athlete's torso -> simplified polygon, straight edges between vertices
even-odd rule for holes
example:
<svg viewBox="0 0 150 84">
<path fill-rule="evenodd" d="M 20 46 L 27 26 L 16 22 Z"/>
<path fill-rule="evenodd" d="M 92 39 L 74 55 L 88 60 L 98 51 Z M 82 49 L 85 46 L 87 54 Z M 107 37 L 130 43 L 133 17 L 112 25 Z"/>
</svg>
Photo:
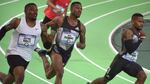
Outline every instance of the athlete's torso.
<svg viewBox="0 0 150 84">
<path fill-rule="evenodd" d="M 21 18 L 20 24 L 18 26 L 13 32 L 12 34 L 10 43 L 8 48 L 7 55 L 19 55 L 24 59 L 27 61 L 30 61 L 32 56 L 31 56 L 33 51 L 36 46 L 38 41 L 39 41 L 41 33 L 41 28 L 40 21 L 36 21 L 36 25 L 34 27 L 30 27 L 27 25 L 25 17 Z"/>
<path fill-rule="evenodd" d="M 122 38 L 122 47 L 123 45 L 122 49 L 123 55 L 121 56 L 125 59 L 129 60 L 130 61 L 134 61 L 135 62 L 137 60 L 138 52 L 136 49 L 133 53 L 130 54 L 126 51 L 125 44 Z M 133 43 L 136 43 L 134 44 L 138 43 L 139 39 L 139 34 L 133 31 L 132 28 L 128 28 L 133 32 L 132 41 L 133 39 Z"/>
<path fill-rule="evenodd" d="M 78 22 L 76 26 L 72 26 L 69 24 L 67 18 L 68 18 L 67 15 L 64 19 L 64 21 L 62 25 L 58 30 L 58 32 L 56 40 L 56 44 L 61 48 L 66 51 L 67 51 L 71 52 L 75 43 L 75 42 L 79 36 L 80 30 L 80 23 L 79 19 Z"/>
</svg>

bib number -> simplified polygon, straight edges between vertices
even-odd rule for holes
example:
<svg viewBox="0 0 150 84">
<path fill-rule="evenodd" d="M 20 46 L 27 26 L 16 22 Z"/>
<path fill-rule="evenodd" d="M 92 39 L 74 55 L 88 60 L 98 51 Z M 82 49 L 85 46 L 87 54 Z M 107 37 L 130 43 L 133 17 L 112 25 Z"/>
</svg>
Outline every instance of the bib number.
<svg viewBox="0 0 150 84">
<path fill-rule="evenodd" d="M 21 47 L 32 47 L 36 44 L 35 43 L 36 36 L 32 35 L 20 34 L 19 37 L 18 42 L 18 46 Z"/>
<path fill-rule="evenodd" d="M 138 54 L 137 50 L 136 52 L 135 50 L 134 52 L 130 54 L 128 53 L 124 55 L 123 56 L 124 59 L 128 59 L 127 60 L 136 62 Z"/>
</svg>

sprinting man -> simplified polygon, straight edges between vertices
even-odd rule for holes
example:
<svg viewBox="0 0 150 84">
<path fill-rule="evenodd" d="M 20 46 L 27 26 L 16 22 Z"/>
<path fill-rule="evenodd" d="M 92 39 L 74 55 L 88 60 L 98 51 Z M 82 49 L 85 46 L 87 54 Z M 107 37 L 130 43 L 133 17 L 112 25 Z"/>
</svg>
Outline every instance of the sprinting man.
<svg viewBox="0 0 150 84">
<path fill-rule="evenodd" d="M 54 44 L 51 50 L 51 53 L 47 53 L 50 55 L 51 59 L 51 64 L 50 64 L 45 55 L 46 54 L 40 53 L 39 54 L 41 58 L 42 58 L 46 75 L 47 79 L 51 79 L 52 77 L 56 76 L 55 83 L 56 84 L 62 84 L 62 79 L 64 71 L 64 67 L 71 56 L 72 51 L 75 43 L 78 38 L 79 38 L 79 41 L 76 46 L 78 47 L 76 48 L 84 49 L 86 45 L 85 42 L 85 34 L 86 30 L 84 25 L 82 24 L 78 18 L 80 17 L 82 10 L 82 6 L 80 2 L 73 2 L 71 5 L 71 11 L 70 16 L 59 16 L 55 18 L 50 22 L 45 25 L 48 25 L 58 29 L 54 29 L 51 33 L 53 36 L 49 37 L 53 39 L 55 36 L 56 33 L 57 35 L 55 40 L 56 44 Z"/>
<path fill-rule="evenodd" d="M 5 35 L 7 31 L 14 30 L 11 36 L 11 40 L 7 51 L 7 56 L 6 56 L 8 64 L 9 64 L 9 70 L 8 74 L 7 74 L 0 72 L 0 81 L 4 82 L 2 83 L 5 84 L 13 84 L 15 81 L 15 84 L 22 84 L 24 79 L 25 71 L 28 65 L 31 60 L 33 50 L 36 48 L 36 44 L 40 41 L 39 40 L 41 36 L 42 38 L 43 43 L 48 42 L 49 42 L 47 31 L 47 27 L 36 20 L 38 11 L 37 6 L 35 3 L 28 3 L 27 5 L 26 3 L 24 10 L 25 16 L 21 18 L 16 18 L 12 19 L 9 23 L 2 27 L 0 31 L 0 42 Z"/>
<path fill-rule="evenodd" d="M 144 22 L 143 15 L 139 13 L 134 13 L 136 14 L 133 14 L 131 19 L 132 27 L 124 30 L 122 34 L 122 39 L 121 37 L 122 43 L 122 48 L 121 52 L 118 53 L 120 54 L 117 54 L 107 71 L 104 77 L 95 79 L 91 84 L 105 84 L 111 80 L 119 73 L 122 71 L 123 71 L 129 75 L 133 77 L 137 78 L 137 81 L 136 79 L 135 84 L 144 84 L 144 80 L 145 81 L 147 77 L 145 73 L 140 65 L 136 63 L 137 57 L 138 55 L 138 51 L 137 50 L 140 45 L 145 38 L 146 37 L 144 31 L 142 30 L 144 25 Z M 88 84 L 90 84 L 89 82 Z"/>
</svg>

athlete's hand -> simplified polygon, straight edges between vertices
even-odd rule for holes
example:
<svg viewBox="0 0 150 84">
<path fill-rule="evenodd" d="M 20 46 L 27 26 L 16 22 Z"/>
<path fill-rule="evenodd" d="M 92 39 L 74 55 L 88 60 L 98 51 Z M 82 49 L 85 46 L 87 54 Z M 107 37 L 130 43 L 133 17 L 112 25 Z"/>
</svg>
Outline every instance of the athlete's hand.
<svg viewBox="0 0 150 84">
<path fill-rule="evenodd" d="M 33 50 L 35 51 L 41 56 L 42 55 L 46 55 L 47 53 L 47 51 L 43 49 L 37 48 Z"/>
<path fill-rule="evenodd" d="M 56 7 L 54 9 L 55 13 L 60 14 L 61 14 L 61 9 L 60 9 Z"/>
<path fill-rule="evenodd" d="M 85 48 L 85 44 L 83 44 L 79 42 L 76 44 L 77 48 L 84 49 Z"/>
<path fill-rule="evenodd" d="M 142 30 L 139 34 L 141 40 L 144 40 L 146 37 L 145 33 L 144 33 Z"/>
</svg>

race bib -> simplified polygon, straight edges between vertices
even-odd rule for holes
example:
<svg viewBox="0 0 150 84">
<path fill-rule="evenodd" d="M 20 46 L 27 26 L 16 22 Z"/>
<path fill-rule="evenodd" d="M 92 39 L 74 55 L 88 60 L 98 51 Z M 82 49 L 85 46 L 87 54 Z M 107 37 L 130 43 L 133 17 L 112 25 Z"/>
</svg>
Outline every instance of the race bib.
<svg viewBox="0 0 150 84">
<path fill-rule="evenodd" d="M 19 47 L 34 47 L 35 43 L 36 36 L 35 35 L 31 35 L 21 34 L 19 36 L 18 42 L 17 42 Z"/>
<path fill-rule="evenodd" d="M 128 59 L 127 60 L 136 62 L 138 54 L 137 50 L 136 52 L 135 50 L 134 52 L 130 54 L 128 53 L 124 55 L 123 56 L 124 59 Z"/>
<path fill-rule="evenodd" d="M 63 49 L 67 50 L 69 48 L 75 43 L 76 39 L 76 35 L 72 33 L 67 32 L 63 32 L 60 40 L 60 45 Z"/>
</svg>

